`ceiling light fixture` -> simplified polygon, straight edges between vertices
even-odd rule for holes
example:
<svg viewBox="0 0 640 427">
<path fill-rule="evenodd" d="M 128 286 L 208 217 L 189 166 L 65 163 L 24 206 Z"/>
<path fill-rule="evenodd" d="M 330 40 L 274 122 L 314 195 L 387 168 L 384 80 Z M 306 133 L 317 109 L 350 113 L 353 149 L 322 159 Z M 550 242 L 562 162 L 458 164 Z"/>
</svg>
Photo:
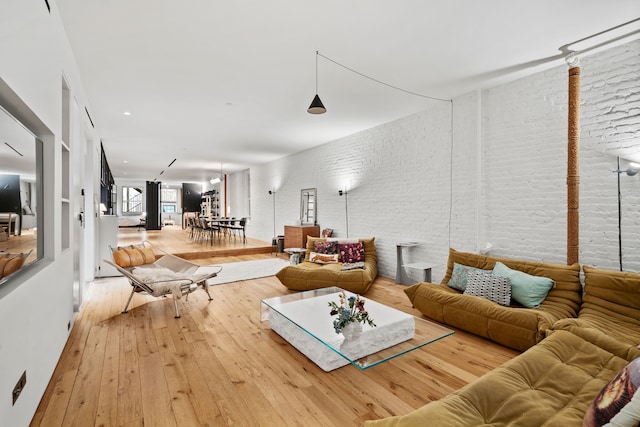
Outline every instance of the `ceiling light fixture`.
<svg viewBox="0 0 640 427">
<path fill-rule="evenodd" d="M 318 51 L 316 51 L 316 93 L 311 104 L 307 110 L 311 114 L 322 114 L 326 112 L 326 109 L 323 104 L 318 95 Z"/>
<path fill-rule="evenodd" d="M 221 161 L 220 173 L 220 177 L 213 178 L 210 180 L 210 184 L 214 185 L 219 183 L 221 182 L 223 177 L 222 167 L 223 165 Z"/>
<path fill-rule="evenodd" d="M 411 95 L 433 100 L 447 102 L 453 104 L 453 100 L 440 98 L 422 94 L 407 90 L 384 82 L 369 76 L 342 64 L 316 51 L 316 94 L 310 106 L 307 111 L 312 114 L 322 114 L 326 112 L 326 109 L 323 104 L 318 95 L 318 56 L 319 56 L 353 73 L 377 83 L 388 87 Z"/>
<path fill-rule="evenodd" d="M 19 155 L 19 156 L 24 157 L 24 155 L 11 145 L 9 143 L 5 142 L 3 143 L 10 148 L 12 150 Z"/>
</svg>

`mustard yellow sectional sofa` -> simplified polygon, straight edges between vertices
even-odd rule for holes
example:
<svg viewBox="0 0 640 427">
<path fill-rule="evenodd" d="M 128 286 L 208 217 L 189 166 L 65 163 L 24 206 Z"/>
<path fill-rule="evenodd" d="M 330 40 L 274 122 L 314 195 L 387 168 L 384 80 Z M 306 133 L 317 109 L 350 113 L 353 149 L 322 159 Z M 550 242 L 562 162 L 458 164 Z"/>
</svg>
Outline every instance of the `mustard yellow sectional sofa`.
<svg viewBox="0 0 640 427">
<path fill-rule="evenodd" d="M 567 331 L 558 331 L 524 353 L 466 386 L 437 401 L 432 402 L 406 415 L 365 422 L 365 427 L 419 427 L 426 426 L 449 427 L 494 426 L 541 427 L 562 427 L 581 426 L 586 410 L 602 387 L 628 362 Z"/>
<path fill-rule="evenodd" d="M 451 427 L 474 426 L 562 427 L 603 425 L 615 418 L 614 426 L 637 426 L 640 420 L 640 383 L 640 274 L 604 270 L 584 266 L 584 298 L 575 317 L 559 319 L 549 326 L 547 317 L 542 323 L 545 333 L 541 341 L 510 361 L 444 398 L 427 404 L 409 414 L 364 422 L 366 427 L 409 427 L 426 426 Z M 562 290 L 564 296 L 573 295 L 571 290 Z M 558 305 L 557 294 L 553 300 Z"/>
<path fill-rule="evenodd" d="M 580 264 L 575 264 L 571 266 L 538 262 L 516 260 L 462 252 L 450 249 L 446 274 L 441 284 L 418 283 L 405 290 L 414 307 L 433 320 L 468 331 L 514 349 L 523 351 L 536 344 L 544 338 L 547 332 L 557 320 L 576 316 L 580 307 L 582 290 L 580 279 Z M 502 306 L 481 297 L 466 294 L 448 285 L 454 271 L 454 264 L 462 265 L 484 270 L 492 270 L 498 261 L 508 267 L 535 276 L 550 278 L 555 282 L 538 308 L 525 308 L 519 305 L 509 306 Z"/>
<path fill-rule="evenodd" d="M 301 264 L 286 266 L 275 275 L 284 286 L 292 290 L 301 291 L 336 286 L 358 294 L 365 294 L 377 276 L 378 270 L 377 265 L 378 261 L 374 238 L 357 239 L 364 244 L 364 268 L 342 271 L 342 262 L 325 264 L 309 262 L 309 254 L 314 251 L 314 242 L 326 242 L 326 238 L 316 238 L 308 236 L 307 241 L 307 250 L 305 259 Z"/>
</svg>

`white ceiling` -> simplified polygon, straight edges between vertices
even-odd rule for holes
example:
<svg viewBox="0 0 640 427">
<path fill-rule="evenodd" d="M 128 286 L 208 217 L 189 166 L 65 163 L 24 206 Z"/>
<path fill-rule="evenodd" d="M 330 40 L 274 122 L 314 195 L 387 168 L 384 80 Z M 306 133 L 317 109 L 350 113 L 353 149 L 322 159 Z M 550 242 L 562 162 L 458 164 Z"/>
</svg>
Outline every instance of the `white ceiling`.
<svg viewBox="0 0 640 427">
<path fill-rule="evenodd" d="M 88 108 L 100 134 L 115 179 L 199 182 L 219 175 L 221 163 L 225 173 L 246 169 L 428 108 L 434 101 L 402 93 L 359 76 L 319 57 L 319 93 L 328 113 L 314 116 L 305 112 L 315 93 L 315 51 L 368 76 L 417 93 L 448 99 L 564 63 L 557 48 L 640 16 L 639 0 L 442 0 L 438 1 L 334 0 L 311 2 L 298 0 L 254 1 L 184 0 L 56 0 L 90 100 Z"/>
</svg>

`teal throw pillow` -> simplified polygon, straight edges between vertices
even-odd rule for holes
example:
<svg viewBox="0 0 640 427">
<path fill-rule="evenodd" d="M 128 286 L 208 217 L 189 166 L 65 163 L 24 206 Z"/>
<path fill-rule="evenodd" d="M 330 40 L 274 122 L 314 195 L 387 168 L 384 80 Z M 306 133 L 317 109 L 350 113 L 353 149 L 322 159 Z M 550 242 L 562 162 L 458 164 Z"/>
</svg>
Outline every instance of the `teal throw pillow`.
<svg viewBox="0 0 640 427">
<path fill-rule="evenodd" d="M 447 284 L 450 288 L 456 289 L 461 291 L 465 291 L 468 281 L 468 276 L 469 272 L 473 271 L 480 272 L 490 272 L 490 270 L 485 270 L 461 264 L 454 262 L 451 278 Z"/>
<path fill-rule="evenodd" d="M 521 271 L 512 269 L 500 262 L 496 262 L 493 271 L 493 275 L 510 278 L 511 284 L 511 298 L 525 307 L 530 308 L 538 308 L 546 297 L 548 292 L 555 284 L 552 279 L 544 277 L 530 275 Z"/>
</svg>

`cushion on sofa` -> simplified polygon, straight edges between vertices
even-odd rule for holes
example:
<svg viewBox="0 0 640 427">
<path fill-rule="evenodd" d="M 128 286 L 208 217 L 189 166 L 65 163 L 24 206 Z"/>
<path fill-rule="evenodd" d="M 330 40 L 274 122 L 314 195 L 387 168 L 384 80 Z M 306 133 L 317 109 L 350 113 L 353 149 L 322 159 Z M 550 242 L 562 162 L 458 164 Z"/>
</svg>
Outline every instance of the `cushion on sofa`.
<svg viewBox="0 0 640 427">
<path fill-rule="evenodd" d="M 511 282 L 509 278 L 497 276 L 489 272 L 479 271 L 470 271 L 468 275 L 467 285 L 464 294 L 467 295 L 472 295 L 484 298 L 503 306 L 509 306 L 511 298 Z"/>
<path fill-rule="evenodd" d="M 338 254 L 338 246 L 337 242 L 314 241 L 314 247 L 313 252 L 324 254 Z"/>
<path fill-rule="evenodd" d="M 538 261 L 529 261 L 504 258 L 458 251 L 450 248 L 446 273 L 441 283 L 446 285 L 451 278 L 454 263 L 457 263 L 486 270 L 493 270 L 497 261 L 501 262 L 508 267 L 535 276 L 547 277 L 554 281 L 555 285 L 548 293 L 545 303 L 557 302 L 563 305 L 569 304 L 576 315 L 581 303 L 582 286 L 579 280 L 580 267 L 578 263 L 571 265 L 555 264 Z"/>
<path fill-rule="evenodd" d="M 610 424 L 613 427 L 637 427 L 640 422 L 640 393 L 638 390 L 640 387 L 640 357 L 632 361 L 626 366 L 610 381 L 603 387 L 587 410 L 586 414 L 583 421 L 583 427 L 599 427 Z"/>
<path fill-rule="evenodd" d="M 537 345 L 472 383 L 440 400 L 432 402 L 408 414 L 380 420 L 364 422 L 366 427 L 404 427 L 427 426 L 450 427 L 491 425 L 500 426 L 536 427 L 541 426 L 580 426 L 588 407 L 602 387 L 626 365 L 627 361 L 612 354 L 566 331 L 557 331 Z"/>
<path fill-rule="evenodd" d="M 356 243 L 341 243 L 338 245 L 339 249 L 340 261 L 344 263 L 348 263 L 350 264 L 358 262 L 365 262 L 365 251 L 364 246 L 362 242 L 358 242 Z"/>
<path fill-rule="evenodd" d="M 452 272 L 450 280 L 448 282 L 448 286 L 461 291 L 465 291 L 467 285 L 469 273 L 473 271 L 478 272 L 490 272 L 490 270 L 485 270 L 461 264 L 457 263 L 454 263 Z"/>
<path fill-rule="evenodd" d="M 364 269 L 365 267 L 365 263 L 363 262 L 357 262 L 355 263 L 342 263 L 341 271 L 346 271 L 356 269 Z"/>
<path fill-rule="evenodd" d="M 132 247 L 128 248 L 119 248 L 112 252 L 114 263 L 123 268 L 133 267 L 153 263 L 156 259 L 154 251 L 151 247 Z"/>
<path fill-rule="evenodd" d="M 547 277 L 555 282 L 555 286 L 550 290 L 541 306 L 553 307 L 558 311 L 564 313 L 561 317 L 575 317 L 582 301 L 582 285 L 580 281 L 580 265 L 576 263 L 572 265 L 555 264 L 536 261 L 527 261 L 496 257 L 458 251 L 450 248 L 446 274 L 441 283 L 446 285 L 450 279 L 454 262 L 486 270 L 493 270 L 497 261 L 501 262 L 509 268 L 521 271 L 534 276 Z"/>
<path fill-rule="evenodd" d="M 577 318 L 563 319 L 554 324 L 554 329 L 560 329 L 569 330 L 575 334 L 580 335 L 613 353 L 628 360 L 640 356 L 640 351 L 637 347 L 640 343 L 640 274 L 593 268 L 585 265 L 583 269 L 585 278 L 584 299 Z"/>
<path fill-rule="evenodd" d="M 339 256 L 337 253 L 331 254 L 319 253 L 315 252 L 311 252 L 309 258 L 309 262 L 323 264 L 334 263 L 338 263 Z"/>
<path fill-rule="evenodd" d="M 548 291 L 552 288 L 554 284 L 553 280 L 545 277 L 534 276 L 521 271 L 509 268 L 501 262 L 496 262 L 492 273 L 497 276 L 506 277 L 510 279 L 511 287 L 511 297 L 517 302 L 528 308 L 538 308 L 547 295 Z"/>
<path fill-rule="evenodd" d="M 581 311 L 587 308 L 624 321 L 631 321 L 636 327 L 640 327 L 640 274 L 600 269 L 584 265 L 583 269 L 585 276 L 585 293 Z"/>
</svg>

